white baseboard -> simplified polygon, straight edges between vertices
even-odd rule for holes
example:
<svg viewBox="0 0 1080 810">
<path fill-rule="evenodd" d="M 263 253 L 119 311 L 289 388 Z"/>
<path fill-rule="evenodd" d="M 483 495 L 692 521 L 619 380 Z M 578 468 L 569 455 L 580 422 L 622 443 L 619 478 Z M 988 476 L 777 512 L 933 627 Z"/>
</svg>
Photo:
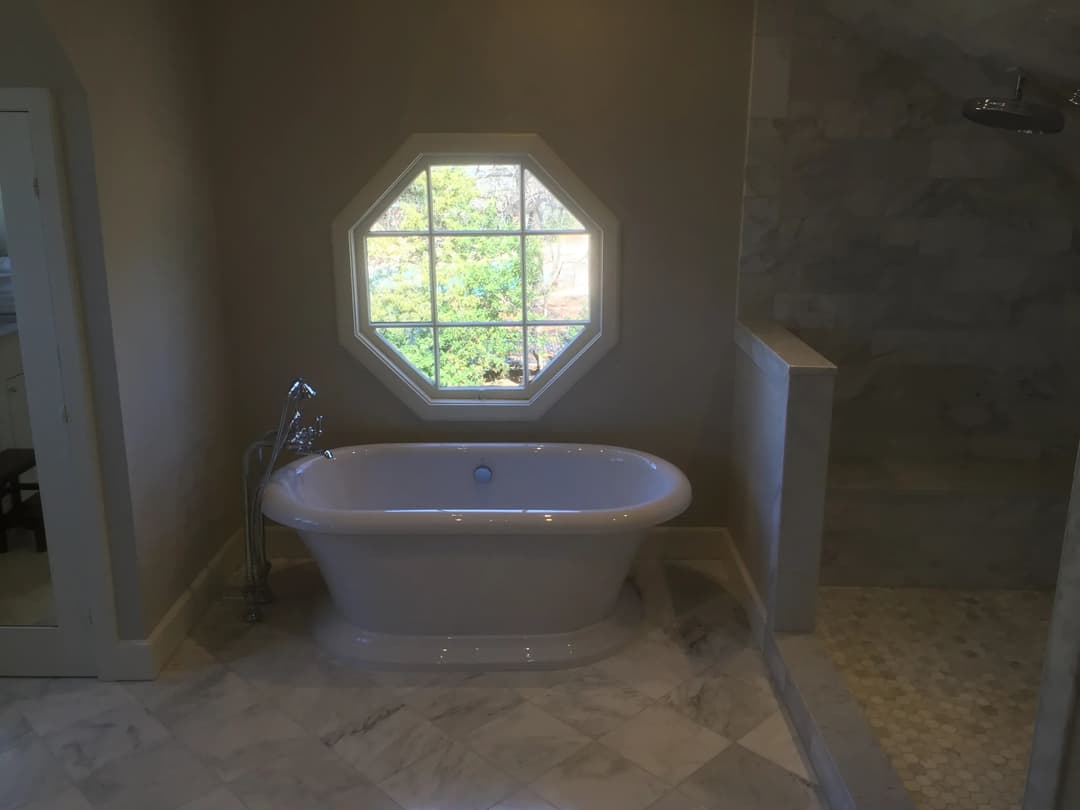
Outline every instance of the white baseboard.
<svg viewBox="0 0 1080 810">
<path fill-rule="evenodd" d="M 753 637 L 759 649 L 763 649 L 765 644 L 767 624 L 767 612 L 765 606 L 733 539 L 730 533 L 725 531 L 726 538 L 725 542 L 726 546 L 724 559 L 728 561 L 737 573 L 741 584 L 739 591 L 735 596 L 740 600 L 747 615 Z"/>
<path fill-rule="evenodd" d="M 99 673 L 100 678 L 110 680 L 153 680 L 195 625 L 208 607 L 221 596 L 226 580 L 243 562 L 243 531 L 238 529 L 226 542 L 222 548 L 199 573 L 157 624 L 147 639 L 121 641 L 117 644 L 108 666 Z"/>
</svg>

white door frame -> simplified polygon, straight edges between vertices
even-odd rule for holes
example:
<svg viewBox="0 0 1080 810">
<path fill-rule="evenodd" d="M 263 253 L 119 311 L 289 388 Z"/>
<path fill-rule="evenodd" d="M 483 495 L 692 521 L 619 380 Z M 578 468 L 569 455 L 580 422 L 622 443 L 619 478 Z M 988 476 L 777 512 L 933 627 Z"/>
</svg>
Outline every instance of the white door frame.
<svg viewBox="0 0 1080 810">
<path fill-rule="evenodd" d="M 36 218 L 40 225 L 41 246 L 38 250 L 52 305 L 52 331 L 59 362 L 59 397 L 38 419 L 58 440 L 54 444 L 52 469 L 41 469 L 65 495 L 63 509 L 47 509 L 45 517 L 49 533 L 54 592 L 65 588 L 64 599 L 79 607 L 78 626 L 63 628 L 65 654 L 56 660 L 56 675 L 98 675 L 104 678 L 123 677 L 123 653 L 118 639 L 105 507 L 80 296 L 71 235 L 66 183 L 54 104 L 49 90 L 37 88 L 0 88 L 0 113 L 25 113 L 34 166 L 17 167 L 11 172 L 29 181 L 37 193 Z M 13 242 L 12 212 L 7 211 L 9 250 Z M 36 408 L 31 390 L 31 409 Z M 62 454 L 57 465 L 57 446 Z"/>
</svg>

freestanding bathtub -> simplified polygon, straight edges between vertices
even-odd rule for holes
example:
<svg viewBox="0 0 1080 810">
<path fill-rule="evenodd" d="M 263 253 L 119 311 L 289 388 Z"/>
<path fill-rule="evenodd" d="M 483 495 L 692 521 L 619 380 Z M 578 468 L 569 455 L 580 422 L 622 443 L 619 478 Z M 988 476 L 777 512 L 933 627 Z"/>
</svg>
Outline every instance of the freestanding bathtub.
<svg viewBox="0 0 1080 810">
<path fill-rule="evenodd" d="M 318 455 L 289 464 L 275 473 L 262 498 L 266 516 L 299 532 L 325 578 L 331 601 L 317 616 L 315 636 L 337 656 L 384 667 L 530 668 L 575 665 L 604 656 L 628 641 L 639 625 L 640 609 L 635 592 L 623 583 L 647 530 L 681 513 L 691 501 L 690 484 L 680 470 L 660 458 L 623 448 L 572 444 L 385 444 L 334 449 L 332 460 Z"/>
</svg>

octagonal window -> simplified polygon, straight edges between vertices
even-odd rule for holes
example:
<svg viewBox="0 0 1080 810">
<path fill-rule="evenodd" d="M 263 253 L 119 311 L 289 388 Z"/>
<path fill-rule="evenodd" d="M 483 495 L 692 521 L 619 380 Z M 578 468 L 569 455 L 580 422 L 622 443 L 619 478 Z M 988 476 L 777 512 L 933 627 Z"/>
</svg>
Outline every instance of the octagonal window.
<svg viewBox="0 0 1080 810">
<path fill-rule="evenodd" d="M 615 223 L 608 211 L 535 136 L 425 136 L 414 136 L 335 222 L 334 235 L 339 261 L 338 307 L 343 345 L 363 361 L 421 415 L 432 418 L 528 418 L 541 412 L 576 380 L 615 342 Z"/>
</svg>

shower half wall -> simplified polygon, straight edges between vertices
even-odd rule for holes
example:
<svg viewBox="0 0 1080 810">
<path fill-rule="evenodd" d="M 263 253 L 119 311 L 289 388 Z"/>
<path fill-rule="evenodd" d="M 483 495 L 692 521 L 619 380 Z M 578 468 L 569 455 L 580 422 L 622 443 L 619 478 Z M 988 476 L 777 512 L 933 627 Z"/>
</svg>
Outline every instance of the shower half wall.
<svg viewBox="0 0 1080 810">
<path fill-rule="evenodd" d="M 758 15 L 740 277 L 740 318 L 774 319 L 838 365 L 821 571 L 823 584 L 892 585 L 970 588 L 1050 588 L 1057 568 L 1080 411 L 1080 365 L 1074 357 L 1080 342 L 1080 238 L 1076 236 L 1080 190 L 1065 171 L 1043 157 L 1023 135 L 983 129 L 960 117 L 961 102 L 929 80 L 918 64 L 883 49 L 826 12 L 823 0 L 804 3 L 761 3 Z"/>
</svg>

